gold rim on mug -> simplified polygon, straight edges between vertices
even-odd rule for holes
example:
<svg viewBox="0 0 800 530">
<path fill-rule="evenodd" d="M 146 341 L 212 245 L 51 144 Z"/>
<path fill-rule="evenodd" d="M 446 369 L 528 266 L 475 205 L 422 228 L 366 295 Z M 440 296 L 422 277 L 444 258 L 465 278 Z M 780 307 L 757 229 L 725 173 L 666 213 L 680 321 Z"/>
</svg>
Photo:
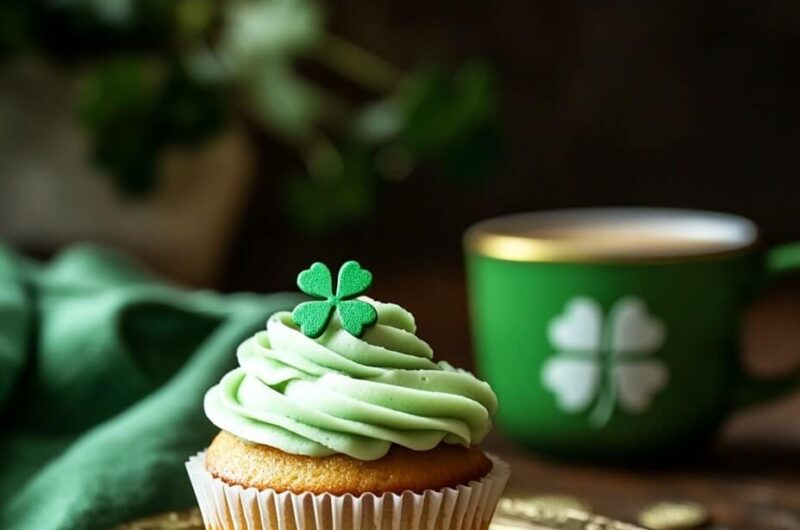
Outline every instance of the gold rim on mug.
<svg viewBox="0 0 800 530">
<path fill-rule="evenodd" d="M 501 260 L 521 262 L 590 262 L 613 263 L 654 263 L 713 259 L 739 255 L 753 249 L 759 243 L 759 233 L 755 224 L 746 218 L 731 214 L 689 209 L 613 207 L 609 208 L 580 208 L 512 214 L 479 222 L 468 229 L 464 236 L 464 246 L 467 251 L 483 256 Z"/>
</svg>

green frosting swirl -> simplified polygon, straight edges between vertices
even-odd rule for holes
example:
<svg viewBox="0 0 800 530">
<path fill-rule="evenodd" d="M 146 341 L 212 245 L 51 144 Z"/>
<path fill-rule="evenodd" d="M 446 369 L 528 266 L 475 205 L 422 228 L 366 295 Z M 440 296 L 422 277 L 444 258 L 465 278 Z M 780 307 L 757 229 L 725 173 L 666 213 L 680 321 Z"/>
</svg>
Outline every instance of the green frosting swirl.
<svg viewBox="0 0 800 530">
<path fill-rule="evenodd" d="M 489 430 L 497 405 L 496 397 L 489 386 L 466 371 L 454 368 L 445 362 L 434 363 L 431 347 L 415 335 L 416 327 L 413 316 L 398 305 L 381 303 L 361 297 L 375 306 L 378 316 L 377 324 L 366 331 L 362 338 L 357 338 L 344 331 L 335 315 L 322 337 L 312 339 L 304 335 L 294 323 L 290 312 L 275 313 L 268 321 L 266 331 L 259 332 L 240 345 L 237 354 L 239 367 L 226 374 L 205 396 L 204 406 L 207 416 L 218 427 L 251 442 L 272 446 L 293 454 L 324 456 L 340 453 L 363 460 L 375 460 L 385 455 L 392 443 L 420 451 L 431 449 L 441 442 L 468 446 L 480 442 Z"/>
</svg>

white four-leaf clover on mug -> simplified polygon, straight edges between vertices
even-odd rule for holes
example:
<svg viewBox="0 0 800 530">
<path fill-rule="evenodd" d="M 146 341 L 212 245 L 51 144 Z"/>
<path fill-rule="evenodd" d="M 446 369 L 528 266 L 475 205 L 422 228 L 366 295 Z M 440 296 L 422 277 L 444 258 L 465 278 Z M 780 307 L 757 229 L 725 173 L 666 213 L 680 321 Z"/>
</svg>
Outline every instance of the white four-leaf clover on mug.
<svg viewBox="0 0 800 530">
<path fill-rule="evenodd" d="M 554 393 L 558 408 L 569 413 L 579 413 L 591 409 L 589 420 L 594 426 L 603 427 L 609 422 L 617 406 L 629 414 L 643 413 L 649 408 L 655 395 L 667 385 L 669 376 L 667 366 L 655 356 L 666 339 L 665 326 L 660 320 L 650 314 L 644 301 L 634 296 L 627 296 L 616 300 L 606 315 L 598 302 L 592 298 L 580 296 L 568 301 L 563 313 L 553 318 L 548 325 L 548 338 L 555 351 L 554 355 L 545 361 L 541 375 L 544 386 Z"/>
</svg>

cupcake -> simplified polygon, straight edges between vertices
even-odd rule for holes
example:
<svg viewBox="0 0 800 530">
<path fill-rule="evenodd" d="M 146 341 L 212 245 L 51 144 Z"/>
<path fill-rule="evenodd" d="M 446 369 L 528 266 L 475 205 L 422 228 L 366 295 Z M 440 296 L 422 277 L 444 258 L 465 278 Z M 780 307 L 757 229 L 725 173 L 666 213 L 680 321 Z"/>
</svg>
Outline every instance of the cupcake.
<svg viewBox="0 0 800 530">
<path fill-rule="evenodd" d="M 205 396 L 204 408 L 209 420 L 222 430 L 206 450 L 189 459 L 187 467 L 207 529 L 321 530 L 481 530 L 486 529 L 509 474 L 508 465 L 476 447 L 489 430 L 498 402 L 490 387 L 468 372 L 433 360 L 433 350 L 417 336 L 414 316 L 398 305 L 378 302 L 364 296 L 373 276 L 352 260 L 340 268 L 336 290 L 328 267 L 318 262 L 298 275 L 298 287 L 316 300 L 301 303 L 291 312 L 279 312 L 270 317 L 264 330 L 244 341 L 237 350 L 238 367 L 225 375 Z"/>
</svg>

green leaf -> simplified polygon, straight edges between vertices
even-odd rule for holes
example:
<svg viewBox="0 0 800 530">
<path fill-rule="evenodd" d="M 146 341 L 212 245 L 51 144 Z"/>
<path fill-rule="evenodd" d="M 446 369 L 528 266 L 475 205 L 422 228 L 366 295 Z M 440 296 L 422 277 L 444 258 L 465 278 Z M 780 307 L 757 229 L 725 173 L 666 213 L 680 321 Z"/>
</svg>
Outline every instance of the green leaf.
<svg viewBox="0 0 800 530">
<path fill-rule="evenodd" d="M 90 133 L 92 144 L 92 156 L 119 190 L 131 196 L 143 196 L 157 188 L 160 162 L 163 152 L 173 146 L 195 146 L 215 135 L 224 125 L 225 108 L 221 93 L 215 88 L 204 87 L 194 82 L 176 64 L 169 68 L 151 62 L 124 58 L 103 64 L 85 79 L 79 99 L 79 118 Z"/>
<path fill-rule="evenodd" d="M 225 15 L 226 23 L 219 48 L 220 62 L 230 69 L 251 102 L 257 116 L 264 126 L 283 138 L 295 141 L 309 136 L 319 118 L 321 105 L 319 90 L 294 73 L 295 58 L 316 46 L 324 35 L 323 16 L 319 3 L 308 0 L 250 0 L 230 4 Z"/>
<path fill-rule="evenodd" d="M 405 127 L 400 134 L 402 139 L 411 150 L 419 155 L 424 155 L 441 148 L 464 134 L 465 130 L 481 126 L 494 114 L 495 98 L 493 76 L 486 66 L 478 64 L 463 66 L 452 78 L 443 70 L 434 69 L 418 73 L 411 81 L 405 92 L 401 94 L 401 100 L 405 114 Z"/>
<path fill-rule="evenodd" d="M 86 4 L 92 9 L 99 20 L 111 26 L 123 27 L 129 24 L 134 17 L 135 8 L 132 0 L 89 0 Z"/>
<path fill-rule="evenodd" d="M 464 65 L 455 74 L 438 67 L 419 71 L 408 78 L 395 95 L 367 107 L 355 118 L 352 133 L 355 139 L 375 148 L 374 162 L 375 170 L 388 180 L 400 180 L 406 177 L 420 161 L 437 162 L 448 175 L 463 181 L 475 181 L 494 174 L 505 152 L 496 109 L 496 93 L 494 76 L 489 68 L 479 63 Z"/>
<path fill-rule="evenodd" d="M 293 311 L 292 315 L 294 323 L 301 327 L 302 333 L 311 338 L 317 338 L 324 332 L 333 313 L 334 304 L 329 301 L 311 301 L 298 304 Z"/>
<path fill-rule="evenodd" d="M 157 184 L 157 170 L 161 152 L 160 142 L 153 129 L 159 95 L 157 81 L 150 64 L 130 59 L 122 59 L 101 66 L 85 80 L 79 99 L 79 114 L 81 122 L 88 128 L 92 138 L 92 157 L 107 173 L 118 189 L 130 195 L 141 196 L 153 190 Z"/>
<path fill-rule="evenodd" d="M 337 306 L 337 311 L 342 327 L 352 335 L 359 338 L 363 335 L 365 328 L 374 325 L 377 321 L 377 313 L 374 307 L 370 304 L 361 300 L 348 300 L 344 301 L 340 301 Z"/>
<path fill-rule="evenodd" d="M 354 117 L 354 139 L 371 144 L 384 143 L 395 139 L 403 128 L 405 119 L 404 115 L 405 109 L 396 100 L 384 100 L 367 106 Z"/>
<path fill-rule="evenodd" d="M 151 112 L 155 107 L 158 95 L 158 84 L 152 63 L 134 59 L 123 58 L 103 64 L 89 74 L 83 83 L 79 99 L 79 116 L 84 125 L 94 129 L 124 124 L 129 118 Z"/>
<path fill-rule="evenodd" d="M 257 115 L 265 126 L 284 138 L 294 139 L 308 137 L 313 129 L 320 113 L 320 99 L 316 89 L 293 72 L 289 63 L 274 62 L 263 65 L 252 77 L 245 81 Z"/>
<path fill-rule="evenodd" d="M 343 264 L 339 271 L 337 283 L 337 291 L 336 296 L 341 300 L 357 296 L 364 293 L 370 288 L 372 281 L 372 275 L 370 271 L 361 268 L 360 264 L 356 261 L 351 260 Z"/>
<path fill-rule="evenodd" d="M 323 34 L 323 16 L 319 3 L 308 0 L 251 0 L 230 3 L 226 15 L 226 24 L 220 47 L 221 51 L 240 74 L 247 75 L 267 63 L 275 61 L 284 62 L 310 49 L 318 43 Z"/>
<path fill-rule="evenodd" d="M 298 275 L 297 282 L 298 287 L 305 293 L 309 295 L 325 299 L 333 297 L 332 277 L 329 269 L 324 263 L 318 262 L 314 262 L 309 269 L 304 270 Z"/>
</svg>

